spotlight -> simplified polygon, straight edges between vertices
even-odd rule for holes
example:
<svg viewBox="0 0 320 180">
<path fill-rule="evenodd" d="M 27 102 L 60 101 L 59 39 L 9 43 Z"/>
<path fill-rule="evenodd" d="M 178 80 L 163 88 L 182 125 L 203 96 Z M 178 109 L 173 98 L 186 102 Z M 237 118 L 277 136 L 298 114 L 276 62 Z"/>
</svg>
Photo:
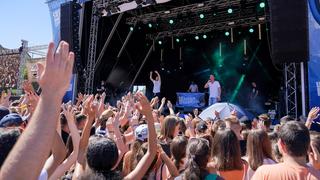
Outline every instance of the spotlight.
<svg viewBox="0 0 320 180">
<path fill-rule="evenodd" d="M 265 8 L 265 2 L 260 2 L 259 7 L 261 8 Z"/>
<path fill-rule="evenodd" d="M 230 8 L 226 11 L 230 14 L 233 13 L 233 9 L 231 8 Z"/>
<path fill-rule="evenodd" d="M 208 36 L 204 34 L 203 37 L 203 39 L 206 39 L 207 37 Z"/>
<path fill-rule="evenodd" d="M 162 45 L 162 41 L 159 40 L 158 43 L 160 45 Z"/>
<path fill-rule="evenodd" d="M 225 36 L 229 36 L 231 34 L 228 32 L 229 31 L 225 32 Z"/>
<path fill-rule="evenodd" d="M 202 19 L 204 18 L 204 14 L 200 14 L 199 16 L 201 20 Z"/>
<path fill-rule="evenodd" d="M 148 25 L 149 28 L 152 28 L 152 24 L 150 22 Z"/>
<path fill-rule="evenodd" d="M 174 22 L 171 18 L 169 21 L 170 24 L 173 24 Z"/>
<path fill-rule="evenodd" d="M 250 33 L 253 33 L 254 31 L 253 27 L 252 29 L 251 27 L 249 30 Z"/>
<path fill-rule="evenodd" d="M 135 29 L 132 27 L 130 27 L 130 31 L 133 31 Z"/>
<path fill-rule="evenodd" d="M 198 35 L 194 37 L 196 38 L 194 39 L 199 40 L 199 36 Z"/>
<path fill-rule="evenodd" d="M 178 38 L 176 38 L 176 42 L 179 43 L 180 41 L 180 39 Z"/>
</svg>

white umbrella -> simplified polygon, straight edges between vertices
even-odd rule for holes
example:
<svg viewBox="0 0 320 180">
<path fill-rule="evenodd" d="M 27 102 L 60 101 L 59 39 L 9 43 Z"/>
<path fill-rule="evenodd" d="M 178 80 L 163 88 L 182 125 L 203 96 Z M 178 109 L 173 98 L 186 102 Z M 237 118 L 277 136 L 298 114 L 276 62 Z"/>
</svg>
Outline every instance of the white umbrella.
<svg viewBox="0 0 320 180">
<path fill-rule="evenodd" d="M 219 113 L 220 119 L 223 119 L 230 116 L 233 110 L 235 110 L 238 118 L 241 119 L 246 118 L 246 115 L 244 111 L 239 106 L 229 103 L 216 103 L 212 105 L 204 110 L 199 116 L 200 118 L 204 120 L 208 118 L 216 119 L 214 118 L 216 118 L 215 111 L 216 111 Z"/>
</svg>

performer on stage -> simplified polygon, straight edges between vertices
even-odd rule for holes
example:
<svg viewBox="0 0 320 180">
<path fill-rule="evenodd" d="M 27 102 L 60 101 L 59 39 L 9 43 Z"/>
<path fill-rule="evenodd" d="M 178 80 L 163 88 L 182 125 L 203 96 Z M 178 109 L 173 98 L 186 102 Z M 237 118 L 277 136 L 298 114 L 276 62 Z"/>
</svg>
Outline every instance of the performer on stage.
<svg viewBox="0 0 320 180">
<path fill-rule="evenodd" d="M 221 100 L 221 87 L 219 82 L 217 81 L 215 81 L 215 79 L 214 74 L 213 76 L 211 73 L 210 78 L 206 84 L 205 84 L 204 88 L 209 88 L 209 96 L 208 105 L 210 106 Z"/>
<path fill-rule="evenodd" d="M 191 81 L 191 83 L 189 87 L 188 91 L 192 93 L 197 93 L 198 92 L 198 88 L 197 84 L 194 83 L 194 81 Z"/>
<path fill-rule="evenodd" d="M 159 71 L 154 71 L 156 75 L 156 77 L 154 80 L 152 76 L 153 75 L 151 70 L 150 75 L 150 79 L 153 83 L 153 90 L 154 98 L 156 95 L 159 99 L 160 97 L 161 82 L 161 78 L 159 73 L 157 72 Z"/>
</svg>

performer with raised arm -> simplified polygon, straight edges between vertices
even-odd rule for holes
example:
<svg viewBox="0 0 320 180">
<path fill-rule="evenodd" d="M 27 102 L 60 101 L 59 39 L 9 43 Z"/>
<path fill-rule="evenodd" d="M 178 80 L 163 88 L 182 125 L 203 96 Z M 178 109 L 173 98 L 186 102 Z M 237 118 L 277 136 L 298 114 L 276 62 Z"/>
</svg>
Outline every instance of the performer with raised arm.
<svg viewBox="0 0 320 180">
<path fill-rule="evenodd" d="M 221 100 L 221 87 L 219 82 L 217 81 L 215 81 L 215 79 L 214 74 L 213 76 L 211 73 L 210 78 L 206 84 L 205 84 L 204 88 L 209 88 L 209 94 L 208 105 L 210 106 Z"/>
<path fill-rule="evenodd" d="M 153 83 L 153 94 L 155 98 L 156 96 L 160 98 L 161 81 L 161 78 L 159 73 L 157 72 L 159 71 L 154 71 L 156 75 L 156 77 L 154 80 L 152 76 L 153 74 L 151 70 L 150 75 L 150 79 Z"/>
</svg>

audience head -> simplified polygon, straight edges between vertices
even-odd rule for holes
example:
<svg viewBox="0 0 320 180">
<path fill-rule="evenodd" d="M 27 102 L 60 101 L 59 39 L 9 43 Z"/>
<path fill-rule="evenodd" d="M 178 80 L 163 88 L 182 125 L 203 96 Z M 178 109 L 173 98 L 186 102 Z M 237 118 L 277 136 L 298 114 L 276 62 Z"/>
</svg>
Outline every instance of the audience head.
<svg viewBox="0 0 320 180">
<path fill-rule="evenodd" d="M 270 131 L 271 121 L 268 115 L 266 114 L 262 114 L 258 116 L 259 120 L 258 126 L 260 126 L 260 128 L 268 132 Z"/>
<path fill-rule="evenodd" d="M 236 135 L 236 136 L 238 139 L 239 140 L 241 139 L 241 135 L 242 125 L 241 127 L 240 123 L 237 118 L 232 117 L 224 119 L 226 126 L 226 128 L 228 128 L 232 130 Z"/>
<path fill-rule="evenodd" d="M 280 124 L 283 125 L 288 122 L 293 121 L 296 119 L 291 116 L 288 115 L 283 117 L 280 119 Z"/>
<path fill-rule="evenodd" d="M 187 159 L 186 168 L 184 172 L 184 179 L 188 179 L 197 180 L 204 179 L 204 175 L 206 171 L 206 167 L 209 160 L 210 155 L 210 151 L 209 144 L 207 140 L 202 138 L 194 138 L 190 139 L 188 144 L 187 147 Z"/>
<path fill-rule="evenodd" d="M 213 140 L 213 145 L 212 156 L 215 158 L 216 164 L 217 169 L 221 171 L 240 169 L 241 171 L 242 167 L 241 154 L 239 142 L 236 135 L 231 129 L 227 128 L 223 129 L 219 129 L 216 133 Z"/>
<path fill-rule="evenodd" d="M 0 128 L 0 169 L 1 167 L 9 153 L 17 141 L 20 135 L 20 131 L 16 128 Z"/>
<path fill-rule="evenodd" d="M 293 157 L 304 157 L 307 155 L 310 143 L 310 136 L 308 128 L 303 124 L 299 122 L 295 121 L 292 121 L 288 122 L 282 126 L 279 132 L 279 140 L 278 142 L 279 148 L 283 155 L 285 155 Z"/>
<path fill-rule="evenodd" d="M 78 114 L 78 116 L 77 114 L 75 118 L 76 120 L 77 127 L 79 130 L 83 130 L 84 127 L 87 119 L 87 116 L 82 114 Z"/>
<path fill-rule="evenodd" d="M 196 133 L 199 135 L 204 134 L 207 132 L 208 127 L 205 121 L 200 121 L 197 125 L 195 131 L 196 129 Z"/>
<path fill-rule="evenodd" d="M 256 130 L 251 130 L 249 133 L 247 141 L 247 150 L 248 162 L 251 169 L 255 170 L 260 166 L 262 165 L 265 158 L 273 159 L 272 156 L 272 152 L 271 143 L 266 132 L 264 130 L 258 129 Z"/>
<path fill-rule="evenodd" d="M 170 148 L 173 159 L 173 161 L 178 170 L 181 168 L 180 165 L 181 164 L 183 163 L 183 160 L 186 156 L 186 150 L 188 142 L 188 139 L 184 136 L 178 136 L 174 138 L 170 145 Z"/>
<path fill-rule="evenodd" d="M 176 116 L 167 116 L 162 123 L 161 128 L 161 134 L 160 139 L 163 140 L 171 140 L 179 134 L 179 125 L 178 120 Z"/>
<path fill-rule="evenodd" d="M 0 106 L 0 120 L 5 116 L 9 114 L 10 113 L 9 109 L 5 108 L 7 107 Z"/>
<path fill-rule="evenodd" d="M 9 114 L 3 117 L 0 121 L 0 127 L 22 127 L 20 128 L 24 129 L 26 125 L 26 123 L 20 115 L 16 113 L 13 113 Z"/>
</svg>

